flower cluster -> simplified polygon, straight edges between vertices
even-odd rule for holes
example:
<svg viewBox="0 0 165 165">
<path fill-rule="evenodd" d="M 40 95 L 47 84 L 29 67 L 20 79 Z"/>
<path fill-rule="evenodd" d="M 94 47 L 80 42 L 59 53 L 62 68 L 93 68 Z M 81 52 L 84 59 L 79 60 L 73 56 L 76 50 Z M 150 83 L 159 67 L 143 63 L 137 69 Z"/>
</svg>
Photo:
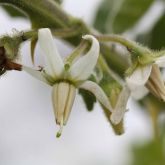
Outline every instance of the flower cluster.
<svg viewBox="0 0 165 165">
<path fill-rule="evenodd" d="M 76 90 L 80 88 L 87 90 L 93 93 L 96 97 L 99 102 L 110 111 L 112 112 L 113 110 L 107 96 L 101 88 L 97 83 L 88 80 L 89 76 L 91 75 L 99 57 L 100 49 L 99 43 L 96 38 L 90 35 L 83 36 L 83 39 L 87 40 L 91 42 L 91 46 L 88 52 L 73 63 L 68 66 L 68 63 L 64 63 L 64 60 L 62 60 L 54 43 L 53 38 L 49 29 L 44 28 L 39 30 L 38 35 L 38 41 L 41 48 L 44 53 L 45 61 L 45 67 L 41 70 L 35 70 L 32 68 L 23 65 L 23 70 L 38 79 L 52 86 L 52 99 L 54 108 L 54 112 L 57 124 L 61 126 L 57 136 L 60 136 L 62 131 L 62 127 L 66 124 L 76 95 Z M 67 64 L 67 67 L 64 66 Z"/>
<path fill-rule="evenodd" d="M 127 102 L 131 94 L 135 98 L 140 99 L 148 93 L 148 91 L 161 100 L 165 101 L 165 87 L 160 68 L 165 66 L 165 51 L 154 52 L 134 42 L 126 40 L 118 36 L 110 36 L 107 38 L 104 36 L 100 37 L 89 35 L 85 35 L 82 37 L 83 43 L 88 42 L 88 51 L 83 55 L 84 48 L 81 44 L 76 48 L 72 54 L 63 59 L 61 57 L 55 44 L 51 31 L 47 28 L 38 29 L 38 42 L 43 53 L 45 62 L 44 67 L 37 70 L 33 68 L 15 63 L 12 59 L 6 58 L 10 51 L 6 51 L 7 47 L 3 46 L 0 47 L 1 65 L 0 69 L 2 72 L 6 70 L 23 70 L 34 77 L 52 87 L 52 100 L 56 124 L 60 126 L 57 137 L 61 136 L 63 126 L 66 125 L 76 96 L 77 90 L 81 89 L 86 90 L 93 94 L 99 102 L 104 110 L 108 110 L 108 117 L 113 127 L 122 125 L 124 115 L 127 110 Z M 97 39 L 110 40 L 108 39 L 114 40 L 114 38 L 128 48 L 131 54 L 132 64 L 126 72 L 125 82 L 122 80 L 114 73 L 110 69 L 106 63 L 105 58 L 99 57 L 100 51 L 100 45 Z M 97 76 L 95 73 L 100 66 L 101 70 L 101 76 Z M 90 78 L 92 74 L 95 78 L 95 80 Z"/>
</svg>

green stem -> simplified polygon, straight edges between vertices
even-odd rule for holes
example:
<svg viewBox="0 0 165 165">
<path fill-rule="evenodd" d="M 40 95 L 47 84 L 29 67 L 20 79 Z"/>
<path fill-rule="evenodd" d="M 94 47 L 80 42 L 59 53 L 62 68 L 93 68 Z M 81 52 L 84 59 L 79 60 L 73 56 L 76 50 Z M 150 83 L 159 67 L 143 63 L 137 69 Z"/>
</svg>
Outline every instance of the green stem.
<svg viewBox="0 0 165 165">
<path fill-rule="evenodd" d="M 62 10 L 60 6 L 53 0 L 24 0 L 0 0 L 0 3 L 8 5 L 11 5 L 20 9 L 28 15 L 31 20 L 32 24 L 32 27 L 37 28 L 41 28 L 45 27 L 55 29 L 60 28 L 64 29 L 67 28 L 78 27 L 79 31 L 76 35 L 69 38 L 64 39 L 73 45 L 76 46 L 81 42 L 81 36 L 87 34 L 93 34 L 83 21 L 72 17 Z M 108 46 L 104 44 L 101 44 L 101 53 L 107 62 L 112 68 L 114 70 L 121 74 L 125 73 L 124 72 L 128 67 L 127 59 L 126 59 L 122 57 L 118 54 L 114 52 L 112 52 L 112 49 Z M 26 36 L 30 35 L 32 34 L 26 34 L 28 35 Z"/>
<path fill-rule="evenodd" d="M 143 53 L 148 52 L 150 51 L 146 48 L 145 48 L 139 44 L 133 41 L 127 39 L 119 35 L 111 34 L 113 35 L 95 35 L 96 38 L 101 42 L 113 42 L 121 44 L 121 45 L 126 47 L 129 50 L 127 51 L 138 53 L 139 55 L 141 54 L 145 54 Z"/>
<path fill-rule="evenodd" d="M 118 75 L 112 70 L 110 68 L 107 64 L 105 60 L 102 56 L 100 56 L 98 61 L 100 66 L 101 66 L 102 70 L 103 70 L 109 74 L 109 75 L 121 85 L 123 86 L 124 84 L 124 82 L 119 75 Z"/>
<path fill-rule="evenodd" d="M 62 10 L 60 7 L 54 0 L 46 0 L 48 1 L 42 0 L 0 0 L 0 2 L 5 4 L 9 4 L 16 7 L 20 9 L 24 12 L 27 13 L 31 20 L 37 21 L 37 25 L 39 23 L 40 26 L 44 26 L 44 24 L 46 28 L 46 26 L 53 27 L 68 27 L 71 25 L 72 19 L 71 17 L 67 15 L 63 12 L 60 11 Z"/>
<path fill-rule="evenodd" d="M 81 55 L 81 53 L 82 53 L 86 50 L 88 46 L 88 42 L 86 40 L 82 40 L 82 42 L 75 48 L 77 49 L 73 49 L 75 50 L 65 59 L 66 63 L 70 65 L 71 64 L 72 64 L 77 57 Z"/>
<path fill-rule="evenodd" d="M 75 28 L 76 27 L 71 27 L 73 28 L 58 29 L 51 29 L 52 34 L 57 37 L 63 38 L 67 38 L 77 35 L 79 32 L 81 30 L 76 28 L 76 31 Z M 23 42 L 30 39 L 37 39 L 38 35 L 38 30 L 32 30 L 24 32 L 22 31 L 14 36 L 15 38 L 22 39 L 22 43 Z"/>
</svg>

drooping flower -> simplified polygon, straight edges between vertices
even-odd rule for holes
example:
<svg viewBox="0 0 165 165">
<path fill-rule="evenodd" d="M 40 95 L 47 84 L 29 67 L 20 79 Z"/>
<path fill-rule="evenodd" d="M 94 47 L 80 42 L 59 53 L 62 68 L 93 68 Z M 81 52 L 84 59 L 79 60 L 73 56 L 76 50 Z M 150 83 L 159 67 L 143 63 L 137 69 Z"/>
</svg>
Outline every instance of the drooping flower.
<svg viewBox="0 0 165 165">
<path fill-rule="evenodd" d="M 117 102 L 112 113 L 110 117 L 112 123 L 116 125 L 120 123 L 122 120 L 126 111 L 127 111 L 127 103 L 130 96 L 130 91 L 128 87 L 126 86 L 128 85 L 124 85 L 123 88 L 120 93 L 118 97 Z"/>
<path fill-rule="evenodd" d="M 65 64 L 60 56 L 56 47 L 53 41 L 53 38 L 49 29 L 45 28 L 39 30 L 38 34 L 38 38 L 39 44 L 41 48 L 44 53 L 45 61 L 45 67 L 40 71 L 24 66 L 23 65 L 23 70 L 24 70 L 31 75 L 40 80 L 52 86 L 52 98 L 56 123 L 61 126 L 57 136 L 61 135 L 62 128 L 67 122 L 76 94 L 76 89 L 81 88 L 89 91 L 93 93 L 101 104 L 111 111 L 112 111 L 111 105 L 106 95 L 102 89 L 94 82 L 88 80 L 89 76 L 91 75 L 93 70 L 96 65 L 99 55 L 100 48 L 97 39 L 91 35 L 86 35 L 82 38 L 91 42 L 91 46 L 88 52 L 72 64 L 66 67 L 65 68 Z"/>
<path fill-rule="evenodd" d="M 130 76 L 126 77 L 126 81 L 128 86 L 132 92 L 132 94 L 135 98 L 139 99 L 146 95 L 148 92 L 148 90 L 158 98 L 164 101 L 165 101 L 165 88 L 164 81 L 163 81 L 159 67 L 165 67 L 165 57 L 163 56 L 159 56 L 161 57 L 157 57 L 154 63 L 150 63 L 142 67 L 138 66 Z"/>
</svg>

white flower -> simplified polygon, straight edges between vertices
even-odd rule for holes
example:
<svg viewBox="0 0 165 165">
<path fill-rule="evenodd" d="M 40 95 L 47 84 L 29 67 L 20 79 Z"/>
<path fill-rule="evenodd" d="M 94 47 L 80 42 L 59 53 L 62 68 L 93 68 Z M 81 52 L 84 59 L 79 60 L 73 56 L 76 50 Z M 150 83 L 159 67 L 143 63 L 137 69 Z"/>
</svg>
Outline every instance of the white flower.
<svg viewBox="0 0 165 165">
<path fill-rule="evenodd" d="M 148 90 L 160 99 L 163 99 L 161 100 L 165 101 L 165 88 L 164 83 L 161 76 L 160 72 L 159 67 L 165 67 L 165 56 L 161 56 L 160 58 L 159 56 L 153 64 L 149 64 L 145 66 L 141 67 L 137 67 L 130 77 L 126 77 L 126 80 L 127 84 L 131 91 L 131 93 L 134 97 L 135 98 L 139 99 L 146 95 L 148 93 Z M 145 89 L 148 88 L 148 89 L 149 90 Z"/>
<path fill-rule="evenodd" d="M 122 120 L 126 111 L 127 111 L 126 106 L 127 108 L 127 103 L 130 96 L 130 91 L 128 87 L 126 86 L 128 85 L 124 85 L 123 88 L 120 93 L 118 97 L 118 99 L 114 109 L 110 117 L 112 123 L 115 125 L 119 124 Z"/>
<path fill-rule="evenodd" d="M 111 111 L 112 111 L 111 105 L 106 95 L 100 87 L 96 83 L 87 80 L 91 74 L 97 62 L 99 55 L 100 48 L 97 39 L 90 35 L 83 36 L 83 39 L 88 40 L 92 42 L 90 49 L 84 56 L 80 57 L 77 61 L 72 64 L 66 70 L 65 64 L 59 54 L 53 41 L 53 38 L 49 29 L 45 28 L 39 30 L 38 34 L 38 38 L 39 44 L 41 48 L 44 53 L 45 61 L 45 68 L 41 71 L 34 70 L 31 68 L 23 66 L 23 70 L 24 70 L 36 78 L 52 86 L 53 90 L 52 91 L 52 97 L 56 122 L 60 126 L 60 130 L 56 136 L 60 136 L 62 129 L 63 125 L 65 125 L 68 119 L 75 97 L 77 88 L 81 88 L 89 91 L 93 93 L 101 104 Z"/>
</svg>

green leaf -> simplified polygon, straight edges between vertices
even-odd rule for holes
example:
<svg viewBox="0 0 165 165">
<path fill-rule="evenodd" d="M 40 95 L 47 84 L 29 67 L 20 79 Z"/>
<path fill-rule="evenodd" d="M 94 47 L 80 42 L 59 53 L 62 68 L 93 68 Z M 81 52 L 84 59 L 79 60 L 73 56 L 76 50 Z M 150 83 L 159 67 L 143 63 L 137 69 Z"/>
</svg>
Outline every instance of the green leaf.
<svg viewBox="0 0 165 165">
<path fill-rule="evenodd" d="M 96 28 L 102 32 L 107 33 L 121 33 L 127 30 L 133 26 L 145 13 L 149 8 L 153 2 L 155 0 L 117 0 L 119 1 L 113 0 L 104 0 L 97 12 L 96 17 L 94 23 L 95 28 Z"/>
<path fill-rule="evenodd" d="M 26 18 L 26 15 L 21 11 L 17 8 L 15 8 L 12 6 L 3 5 L 2 8 L 12 17 L 21 17 Z"/>
<path fill-rule="evenodd" d="M 132 165 L 164 165 L 165 161 L 165 154 L 164 156 L 165 147 L 163 143 L 163 137 L 160 137 L 162 138 L 153 141 L 147 142 L 149 143 L 145 143 L 142 145 L 136 145 L 133 150 L 133 160 Z"/>
<path fill-rule="evenodd" d="M 156 23 L 151 30 L 146 33 L 139 34 L 136 39 L 139 42 L 153 49 L 158 50 L 159 50 L 165 47 L 165 36 L 164 38 L 165 34 L 165 12 L 163 13 L 162 14 L 162 15 Z"/>
<path fill-rule="evenodd" d="M 56 2 L 60 4 L 65 0 L 53 0 Z"/>
<path fill-rule="evenodd" d="M 123 32 L 133 26 L 145 13 L 151 5 L 152 4 L 154 0 L 124 0 L 124 1 L 121 8 L 115 18 L 113 24 L 113 28 L 116 33 L 120 33 Z"/>
<path fill-rule="evenodd" d="M 79 93 L 82 97 L 86 106 L 86 107 L 88 111 L 92 111 L 95 103 L 96 101 L 96 97 L 90 92 L 86 90 L 80 89 L 79 88 Z"/>
<path fill-rule="evenodd" d="M 111 10 L 112 2 L 114 1 L 110 0 L 104 0 L 101 4 L 97 12 L 96 17 L 94 23 L 94 27 L 100 31 L 100 32 L 105 33 L 107 32 L 106 27 L 106 23 L 111 12 Z"/>
<path fill-rule="evenodd" d="M 150 35 L 151 35 L 150 47 L 153 49 L 160 49 L 165 47 L 165 13 L 164 13 L 153 29 Z"/>
<path fill-rule="evenodd" d="M 2 5 L 2 8 L 12 17 L 21 17 L 26 18 L 26 16 L 22 11 L 17 8 L 13 7 L 15 6 Z M 62 2 L 62 0 L 54 0 L 56 3 L 61 4 Z"/>
</svg>

